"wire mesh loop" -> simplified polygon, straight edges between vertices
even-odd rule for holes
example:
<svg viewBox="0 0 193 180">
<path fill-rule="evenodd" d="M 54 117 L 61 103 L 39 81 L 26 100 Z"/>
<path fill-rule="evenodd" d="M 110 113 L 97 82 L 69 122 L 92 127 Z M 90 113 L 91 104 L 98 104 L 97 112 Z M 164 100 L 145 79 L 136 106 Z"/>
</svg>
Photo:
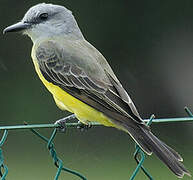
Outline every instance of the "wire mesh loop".
<svg viewBox="0 0 193 180">
<path fill-rule="evenodd" d="M 87 180 L 86 177 L 85 177 L 81 174 L 80 173 L 73 170 L 67 168 L 63 166 L 63 163 L 61 159 L 59 158 L 58 157 L 54 146 L 53 141 L 57 133 L 57 128 L 55 128 L 52 133 L 49 139 L 42 135 L 40 133 L 33 129 L 31 129 L 32 132 L 47 143 L 47 147 L 53 160 L 55 165 L 57 168 L 57 170 L 56 175 L 54 180 L 58 180 L 58 179 L 60 175 L 62 170 L 72 174 L 78 177 L 83 180 Z"/>
<path fill-rule="evenodd" d="M 6 165 L 4 163 L 4 159 L 2 147 L 5 142 L 5 141 L 7 138 L 8 134 L 8 130 L 4 130 L 3 136 L 2 137 L 0 141 L 0 172 L 1 180 L 5 180 L 5 176 L 6 177 L 8 173 L 8 169 Z"/>
</svg>

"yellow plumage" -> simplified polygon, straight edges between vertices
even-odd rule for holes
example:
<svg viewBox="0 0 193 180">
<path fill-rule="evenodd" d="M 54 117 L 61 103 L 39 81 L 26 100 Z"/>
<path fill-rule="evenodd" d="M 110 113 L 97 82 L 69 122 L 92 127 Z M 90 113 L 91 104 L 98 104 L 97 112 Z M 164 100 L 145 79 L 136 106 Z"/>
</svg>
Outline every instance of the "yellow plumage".
<svg viewBox="0 0 193 180">
<path fill-rule="evenodd" d="M 69 111 L 70 112 L 75 114 L 76 116 L 82 123 L 87 124 L 91 121 L 96 122 L 98 122 L 106 126 L 110 126 L 115 127 L 115 123 L 114 125 L 109 118 L 102 113 L 94 109 L 86 104 L 75 98 L 69 94 L 59 87 L 49 82 L 45 79 L 41 73 L 35 54 L 34 47 L 32 50 L 32 57 L 35 68 L 36 71 L 39 77 L 48 90 L 52 93 L 54 99 L 57 105 L 60 109 Z"/>
</svg>

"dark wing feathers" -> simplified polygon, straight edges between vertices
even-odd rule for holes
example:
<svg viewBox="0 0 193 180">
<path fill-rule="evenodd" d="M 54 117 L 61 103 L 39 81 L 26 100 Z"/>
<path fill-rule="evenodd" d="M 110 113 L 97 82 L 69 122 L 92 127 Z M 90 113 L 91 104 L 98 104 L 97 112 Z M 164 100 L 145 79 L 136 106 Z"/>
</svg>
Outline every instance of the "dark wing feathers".
<svg viewBox="0 0 193 180">
<path fill-rule="evenodd" d="M 130 110 L 130 114 L 134 114 L 135 115 L 135 119 L 138 119 L 140 122 L 141 120 L 140 116 L 134 104 L 129 96 L 125 90 L 119 82 L 115 81 L 111 75 L 106 71 L 105 72 L 107 75 L 113 86 L 116 90 L 117 94 L 120 96 L 123 101 L 127 103 L 127 105 L 129 105 L 131 112 Z"/>
<path fill-rule="evenodd" d="M 108 83 L 102 81 L 98 78 L 94 76 L 88 75 L 87 69 L 79 67 L 73 60 L 82 57 L 76 57 L 68 54 L 67 62 L 64 54 L 60 56 L 57 47 L 55 43 L 50 42 L 48 43 L 43 43 L 38 47 L 36 51 L 36 55 L 40 69 L 45 79 L 50 82 L 58 86 L 76 98 L 103 113 L 111 118 L 116 118 L 117 121 L 122 121 L 129 120 L 130 118 L 139 123 L 143 123 L 135 108 L 132 102 L 126 92 L 121 85 L 121 84 L 116 82 L 109 74 L 105 75 L 109 79 Z M 80 61 L 83 61 L 84 56 Z M 105 71 L 102 72 L 105 73 Z"/>
</svg>

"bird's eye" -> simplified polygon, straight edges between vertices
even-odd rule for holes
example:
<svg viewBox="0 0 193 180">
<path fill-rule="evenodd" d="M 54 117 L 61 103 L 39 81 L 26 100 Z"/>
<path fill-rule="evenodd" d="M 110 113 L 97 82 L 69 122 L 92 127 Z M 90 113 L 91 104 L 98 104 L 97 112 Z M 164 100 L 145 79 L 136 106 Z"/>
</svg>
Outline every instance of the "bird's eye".
<svg viewBox="0 0 193 180">
<path fill-rule="evenodd" d="M 40 14 L 39 18 L 42 20 L 47 20 L 48 16 L 48 13 L 43 13 L 41 14 Z"/>
</svg>

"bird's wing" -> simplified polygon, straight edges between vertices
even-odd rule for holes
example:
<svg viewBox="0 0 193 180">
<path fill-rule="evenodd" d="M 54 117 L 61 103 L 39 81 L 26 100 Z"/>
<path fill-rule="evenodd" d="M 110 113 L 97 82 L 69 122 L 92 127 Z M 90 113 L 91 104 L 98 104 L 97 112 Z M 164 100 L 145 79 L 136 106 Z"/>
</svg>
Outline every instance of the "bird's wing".
<svg viewBox="0 0 193 180">
<path fill-rule="evenodd" d="M 116 81 L 101 65 L 97 63 L 95 57 L 90 54 L 90 50 L 82 46 L 76 42 L 68 42 L 60 44 L 52 40 L 48 40 L 39 44 L 35 52 L 36 58 L 37 58 L 40 70 L 44 77 L 47 81 L 58 86 L 65 91 L 74 97 L 103 113 L 107 116 L 123 123 L 124 119 L 133 120 L 138 123 L 143 123 L 135 107 L 130 98 L 119 82 Z"/>
</svg>

